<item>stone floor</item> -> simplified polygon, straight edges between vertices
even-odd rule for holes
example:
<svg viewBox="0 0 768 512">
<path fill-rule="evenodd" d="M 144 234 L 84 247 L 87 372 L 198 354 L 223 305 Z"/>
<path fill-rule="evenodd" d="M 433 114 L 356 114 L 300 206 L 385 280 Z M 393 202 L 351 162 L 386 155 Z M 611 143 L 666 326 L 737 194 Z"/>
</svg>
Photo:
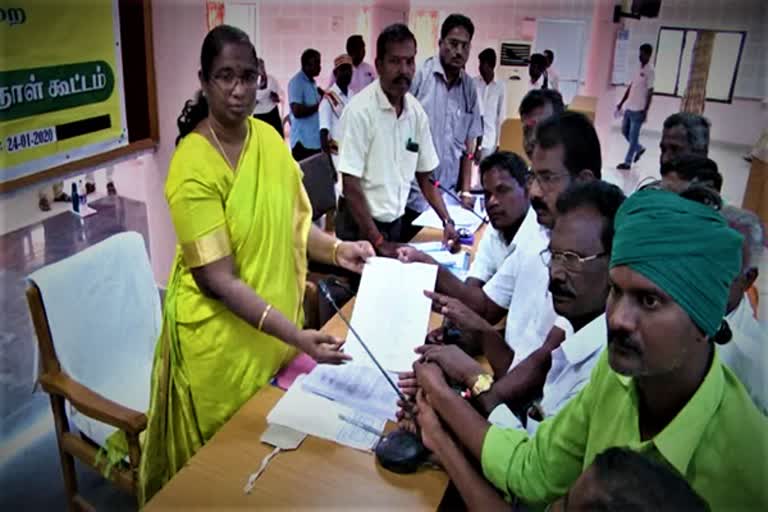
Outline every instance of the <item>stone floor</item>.
<svg viewBox="0 0 768 512">
<path fill-rule="evenodd" d="M 70 256 L 117 233 L 134 230 L 142 234 L 148 247 L 148 229 L 146 208 L 142 202 L 120 197 L 106 197 L 90 203 L 98 213 L 83 220 L 66 211 L 5 234 L 0 237 L 0 344 L 0 434 L 2 441 L 0 452 L 0 510 L 63 510 L 65 501 L 55 436 L 52 430 L 52 419 L 47 395 L 33 392 L 33 367 L 35 338 L 25 299 L 26 276 L 39 268 Z M 100 509 L 114 510 L 135 508 L 132 498 L 119 492 L 98 475 L 85 468 L 79 468 L 81 487 Z"/>
</svg>

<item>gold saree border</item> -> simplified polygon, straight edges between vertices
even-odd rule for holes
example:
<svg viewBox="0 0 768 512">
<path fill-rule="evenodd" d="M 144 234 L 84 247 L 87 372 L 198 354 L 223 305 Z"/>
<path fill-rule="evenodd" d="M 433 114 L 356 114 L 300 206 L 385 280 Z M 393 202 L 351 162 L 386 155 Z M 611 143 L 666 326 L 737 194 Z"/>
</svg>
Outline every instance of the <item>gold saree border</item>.
<svg viewBox="0 0 768 512">
<path fill-rule="evenodd" d="M 232 254 L 232 249 L 227 227 L 224 225 L 201 238 L 185 243 L 180 244 L 181 250 L 185 264 L 190 268 L 194 268 L 203 266 L 223 258 Z"/>
</svg>

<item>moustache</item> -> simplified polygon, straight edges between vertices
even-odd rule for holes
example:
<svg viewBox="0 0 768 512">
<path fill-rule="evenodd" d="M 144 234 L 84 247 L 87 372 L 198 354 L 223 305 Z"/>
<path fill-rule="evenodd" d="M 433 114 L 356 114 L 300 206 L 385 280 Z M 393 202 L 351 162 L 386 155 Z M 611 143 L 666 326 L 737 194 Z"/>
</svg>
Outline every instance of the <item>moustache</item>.
<svg viewBox="0 0 768 512">
<path fill-rule="evenodd" d="M 575 298 L 575 294 L 571 291 L 566 288 L 564 284 L 558 281 L 550 282 L 548 289 L 551 294 L 556 296 L 563 297 Z"/>
<path fill-rule="evenodd" d="M 534 197 L 530 199 L 530 203 L 532 208 L 537 211 L 548 211 L 548 208 L 546 204 L 540 199 L 536 197 Z"/>
<path fill-rule="evenodd" d="M 410 87 L 412 81 L 409 77 L 405 76 L 400 76 L 394 81 L 404 83 Z"/>
<path fill-rule="evenodd" d="M 627 351 L 631 351 L 641 356 L 642 351 L 637 343 L 632 339 L 631 334 L 623 330 L 616 330 L 608 329 L 608 345 L 615 344 Z"/>
</svg>

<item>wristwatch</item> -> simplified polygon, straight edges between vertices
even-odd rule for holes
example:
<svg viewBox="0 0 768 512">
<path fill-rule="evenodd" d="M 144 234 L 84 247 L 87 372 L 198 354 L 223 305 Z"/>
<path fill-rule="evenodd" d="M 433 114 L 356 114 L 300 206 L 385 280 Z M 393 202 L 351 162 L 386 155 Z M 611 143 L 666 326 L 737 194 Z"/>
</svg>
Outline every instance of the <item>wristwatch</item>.
<svg viewBox="0 0 768 512">
<path fill-rule="evenodd" d="M 471 388 L 472 396 L 476 397 L 490 390 L 494 382 L 493 376 L 487 373 L 480 373 L 476 378 L 474 383 Z"/>
<path fill-rule="evenodd" d="M 442 222 L 444 227 L 448 224 L 450 224 L 454 226 L 455 228 L 455 221 L 451 218 L 450 217 L 445 219 Z"/>
<path fill-rule="evenodd" d="M 469 191 L 461 191 L 459 195 L 462 198 L 472 198 L 474 197 L 472 193 Z"/>
</svg>

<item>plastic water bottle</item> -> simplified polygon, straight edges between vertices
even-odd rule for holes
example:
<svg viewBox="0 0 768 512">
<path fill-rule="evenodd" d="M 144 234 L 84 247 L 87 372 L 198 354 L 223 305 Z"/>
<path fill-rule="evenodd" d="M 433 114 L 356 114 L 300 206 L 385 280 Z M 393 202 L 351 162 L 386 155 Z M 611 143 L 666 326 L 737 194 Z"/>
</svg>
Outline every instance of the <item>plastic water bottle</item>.
<svg viewBox="0 0 768 512">
<path fill-rule="evenodd" d="M 80 200 L 80 205 L 85 212 L 87 205 L 87 193 L 84 186 L 82 179 L 78 181 L 78 193 Z"/>
<path fill-rule="evenodd" d="M 78 188 L 76 183 L 72 183 L 71 190 L 71 195 L 72 209 L 74 213 L 79 213 L 80 209 L 80 200 L 79 195 Z"/>
</svg>

